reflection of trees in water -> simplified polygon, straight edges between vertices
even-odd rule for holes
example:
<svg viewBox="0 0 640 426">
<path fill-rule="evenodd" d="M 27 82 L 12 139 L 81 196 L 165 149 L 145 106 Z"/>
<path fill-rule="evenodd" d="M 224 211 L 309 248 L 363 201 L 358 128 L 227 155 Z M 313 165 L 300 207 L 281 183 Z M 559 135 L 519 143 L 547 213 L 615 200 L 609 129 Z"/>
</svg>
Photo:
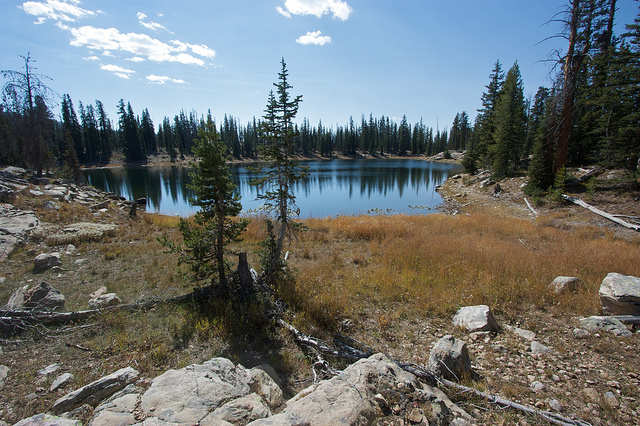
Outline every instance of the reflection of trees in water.
<svg viewBox="0 0 640 426">
<path fill-rule="evenodd" d="M 334 199 L 338 196 L 350 201 L 357 193 L 362 198 L 372 199 L 376 197 L 383 198 L 396 194 L 400 198 L 409 191 L 419 197 L 425 191 L 431 191 L 445 180 L 451 167 L 450 165 L 425 162 L 421 160 L 339 160 L 334 162 L 330 161 L 313 161 L 303 164 L 310 167 L 309 175 L 295 185 L 294 192 L 299 199 Z M 169 167 L 89 170 L 85 172 L 90 185 L 132 199 L 146 196 L 149 209 L 157 212 L 164 204 L 175 212 L 180 206 L 189 207 L 189 200 L 193 195 L 193 191 L 186 187 L 190 183 L 189 168 L 176 166 Z M 232 177 L 239 193 L 247 205 L 256 200 L 259 190 L 250 183 L 261 176 L 260 174 L 242 165 L 232 165 Z M 192 210 L 184 214 L 190 214 Z"/>
</svg>

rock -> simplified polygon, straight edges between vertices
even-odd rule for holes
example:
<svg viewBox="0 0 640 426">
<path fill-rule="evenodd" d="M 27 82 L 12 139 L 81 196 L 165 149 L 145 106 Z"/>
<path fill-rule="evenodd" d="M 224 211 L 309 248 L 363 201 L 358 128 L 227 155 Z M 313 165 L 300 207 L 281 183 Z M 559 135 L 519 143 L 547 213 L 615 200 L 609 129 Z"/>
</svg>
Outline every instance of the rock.
<svg viewBox="0 0 640 426">
<path fill-rule="evenodd" d="M 193 365 L 177 370 L 169 370 L 154 379 L 149 388 L 142 396 L 140 406 L 144 412 L 163 421 L 185 424 L 196 424 L 210 412 L 232 399 L 248 395 L 250 391 L 249 384 L 252 380 L 249 371 L 240 366 L 236 367 L 231 361 L 223 358 L 215 358 L 200 365 Z"/>
<path fill-rule="evenodd" d="M 0 392 L 4 389 L 6 381 L 6 379 L 10 370 L 8 366 L 0 365 Z"/>
<path fill-rule="evenodd" d="M 214 410 L 200 421 L 200 426 L 214 426 L 218 425 L 222 422 L 227 422 L 233 424 L 246 424 L 252 421 L 270 416 L 271 412 L 259 395 L 253 393 L 251 394 L 231 401 Z"/>
<path fill-rule="evenodd" d="M 29 287 L 28 284 L 24 286 L 17 289 L 9 299 L 5 307 L 6 310 L 20 310 L 24 308 L 24 302 L 26 293 Z"/>
<path fill-rule="evenodd" d="M 533 355 L 540 355 L 550 353 L 552 350 L 548 347 L 536 341 L 532 341 L 531 344 L 531 351 Z"/>
<path fill-rule="evenodd" d="M 573 334 L 575 338 L 580 339 L 585 339 L 589 337 L 590 335 L 589 331 L 586 330 L 581 328 L 576 328 L 573 330 Z"/>
<path fill-rule="evenodd" d="M 144 197 L 141 197 L 136 200 L 135 203 L 139 205 L 146 205 L 147 201 L 148 200 Z"/>
<path fill-rule="evenodd" d="M 0 240 L 0 262 L 6 260 L 9 255 L 17 245 L 22 244 L 32 232 L 38 229 L 40 223 L 34 212 L 28 211 L 22 211 L 0 206 L 0 228 L 3 228 L 3 234 Z"/>
<path fill-rule="evenodd" d="M 95 204 L 91 206 L 90 207 L 91 210 L 99 210 L 108 207 L 109 203 L 109 200 L 106 200 L 99 203 Z"/>
<path fill-rule="evenodd" d="M 610 408 L 616 409 L 620 407 L 620 404 L 618 399 L 614 393 L 610 391 L 609 391 L 604 394 L 604 400 Z"/>
<path fill-rule="evenodd" d="M 516 328 L 513 329 L 513 332 L 517 335 L 526 339 L 527 340 L 532 341 L 534 340 L 536 335 L 534 332 L 516 327 Z"/>
<path fill-rule="evenodd" d="M 558 276 L 549 284 L 548 288 L 553 291 L 557 294 L 562 294 L 570 292 L 575 292 L 585 287 L 583 282 L 578 278 L 574 277 L 562 276 Z"/>
<path fill-rule="evenodd" d="M 61 291 L 52 287 L 47 282 L 41 282 L 38 286 L 26 291 L 23 306 L 35 310 L 39 310 L 52 311 L 58 308 L 63 308 L 65 304 L 65 297 L 61 292 Z"/>
<path fill-rule="evenodd" d="M 622 322 L 614 317 L 598 316 L 593 316 L 586 318 L 579 319 L 581 327 L 589 331 L 594 332 L 603 330 L 608 331 L 619 337 L 630 337 L 633 335 Z"/>
<path fill-rule="evenodd" d="M 43 270 L 53 266 L 56 266 L 60 264 L 60 258 L 61 256 L 59 252 L 54 252 L 50 253 L 43 253 L 35 257 L 33 261 L 35 270 Z"/>
<path fill-rule="evenodd" d="M 57 400 L 52 407 L 52 413 L 57 414 L 66 412 L 86 404 L 96 407 L 101 401 L 115 393 L 134 381 L 139 377 L 139 373 L 131 367 L 126 367 L 91 383 Z"/>
<path fill-rule="evenodd" d="M 273 374 L 277 376 L 272 367 L 267 365 L 255 368 L 253 368 L 249 371 L 252 379 L 249 385 L 251 391 L 262 397 L 271 409 L 274 409 L 280 406 L 284 403 L 284 398 L 283 393 L 280 387 L 270 374 L 268 374 L 265 368 L 272 370 Z"/>
<path fill-rule="evenodd" d="M 602 283 L 599 290 L 600 298 L 604 313 L 612 315 L 640 315 L 640 278 L 631 276 L 627 276 L 616 273 L 609 273 Z"/>
<path fill-rule="evenodd" d="M 372 419 L 381 414 L 378 405 L 375 400 L 375 395 L 379 393 L 379 389 L 397 389 L 399 384 L 408 384 L 416 388 L 421 387 L 415 376 L 401 369 L 384 354 L 376 354 L 366 359 L 362 359 L 347 368 L 337 376 L 306 389 L 290 400 L 282 412 L 266 419 L 261 419 L 251 423 L 252 426 L 274 425 L 288 425 L 304 423 L 321 425 L 328 424 L 345 424 L 349 425 L 370 424 Z"/>
<path fill-rule="evenodd" d="M 74 378 L 74 376 L 70 373 L 63 373 L 56 378 L 52 384 L 50 388 L 50 392 L 53 392 L 64 387 L 70 383 Z"/>
<path fill-rule="evenodd" d="M 429 370 L 438 375 L 450 380 L 459 380 L 470 376 L 471 372 L 471 362 L 469 356 L 467 347 L 465 343 L 451 335 L 446 335 L 439 340 L 431 351 L 428 363 Z"/>
<path fill-rule="evenodd" d="M 72 244 L 68 244 L 66 248 L 65 254 L 67 255 L 71 255 L 76 251 L 76 247 Z"/>
<path fill-rule="evenodd" d="M 78 420 L 75 420 L 51 415 L 42 413 L 33 416 L 22 420 L 13 426 L 82 426 L 82 422 Z"/>
<path fill-rule="evenodd" d="M 478 305 L 474 306 L 463 307 L 458 310 L 453 319 L 454 325 L 464 328 L 470 332 L 486 331 L 491 332 L 498 332 L 498 326 L 489 307 L 486 305 Z"/>
<path fill-rule="evenodd" d="M 57 371 L 60 367 L 58 363 L 54 363 L 38 371 L 38 375 L 45 376 L 46 376 L 53 373 Z"/>
<path fill-rule="evenodd" d="M 592 388 L 584 388 L 582 392 L 590 401 L 597 403 L 600 399 L 600 397 L 596 389 Z"/>
<path fill-rule="evenodd" d="M 410 423 L 414 424 L 418 424 L 422 423 L 426 420 L 425 417 L 423 410 L 417 407 L 414 407 L 407 413 L 406 418 Z"/>
<path fill-rule="evenodd" d="M 100 309 L 121 304 L 121 301 L 115 293 L 108 293 L 106 294 L 101 294 L 96 298 L 92 298 L 88 301 L 88 305 L 90 309 Z"/>
<path fill-rule="evenodd" d="M 541 392 L 546 391 L 546 386 L 542 383 L 539 381 L 534 381 L 530 384 L 530 388 L 533 392 L 537 393 Z"/>
<path fill-rule="evenodd" d="M 561 403 L 556 399 L 553 399 L 549 400 L 548 404 L 551 409 L 556 412 L 561 412 L 563 411 L 563 407 Z"/>
<path fill-rule="evenodd" d="M 96 299 L 107 292 L 107 288 L 105 286 L 101 286 L 99 289 L 90 294 L 90 299 Z"/>
</svg>

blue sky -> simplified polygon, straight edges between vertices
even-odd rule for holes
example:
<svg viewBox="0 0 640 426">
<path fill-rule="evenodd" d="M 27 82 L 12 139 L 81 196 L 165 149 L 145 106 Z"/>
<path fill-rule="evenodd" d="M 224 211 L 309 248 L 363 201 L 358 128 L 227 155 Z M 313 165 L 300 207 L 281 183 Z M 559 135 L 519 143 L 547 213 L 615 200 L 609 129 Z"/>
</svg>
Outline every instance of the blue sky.
<svg viewBox="0 0 640 426">
<path fill-rule="evenodd" d="M 314 126 L 321 120 L 325 126 L 345 125 L 351 116 L 358 122 L 362 114 L 391 117 L 399 121 L 404 114 L 412 125 L 422 119 L 427 126 L 449 128 L 456 112 L 467 111 L 473 120 L 496 59 L 500 60 L 505 71 L 518 60 L 527 94 L 532 96 L 540 85 L 550 86 L 550 64 L 543 62 L 554 49 L 566 50 L 566 42 L 559 38 L 542 41 L 560 31 L 559 23 L 544 24 L 565 7 L 564 0 L 185 0 L 179 2 L 164 0 L 40 0 L 24 1 L 2 0 L 0 19 L 0 69 L 19 69 L 24 65 L 20 56 L 29 53 L 36 62 L 37 71 L 52 78 L 48 85 L 60 95 L 69 93 L 77 112 L 79 100 L 86 104 L 102 100 L 112 121 L 117 122 L 116 106 L 120 98 L 131 103 L 136 114 L 148 108 L 156 127 L 164 116 L 174 117 L 182 109 L 204 115 L 209 108 L 219 123 L 225 114 L 233 115 L 243 124 L 261 115 L 280 68 L 280 59 L 284 57 L 289 70 L 292 95 L 304 95 L 297 118 L 307 117 Z M 616 31 L 619 35 L 637 14 L 639 4 L 631 0 L 619 0 Z"/>
</svg>

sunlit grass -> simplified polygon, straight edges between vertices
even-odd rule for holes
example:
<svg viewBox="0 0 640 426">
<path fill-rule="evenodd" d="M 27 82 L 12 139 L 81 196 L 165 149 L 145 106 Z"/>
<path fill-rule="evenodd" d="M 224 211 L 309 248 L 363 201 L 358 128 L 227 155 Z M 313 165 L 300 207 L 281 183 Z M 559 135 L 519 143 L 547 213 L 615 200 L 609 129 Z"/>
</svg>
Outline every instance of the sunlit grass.
<svg viewBox="0 0 640 426">
<path fill-rule="evenodd" d="M 480 215 L 466 216 L 450 216 L 435 214 L 426 216 L 366 216 L 304 221 L 311 231 L 302 234 L 291 263 L 299 270 L 297 289 L 303 309 L 313 312 L 320 310 L 330 317 L 355 316 L 363 306 L 374 304 L 386 308 L 401 306 L 411 315 L 429 314 L 447 316 L 463 305 L 488 304 L 497 312 L 515 314 L 519 308 L 556 306 L 566 313 L 585 315 L 599 313 L 598 287 L 608 272 L 617 272 L 630 275 L 640 275 L 639 239 L 632 242 L 614 238 L 612 234 L 596 228 L 586 227 L 565 231 L 524 220 L 499 218 Z M 585 282 L 587 289 L 575 295 L 557 296 L 546 288 L 557 275 L 577 276 Z"/>
</svg>

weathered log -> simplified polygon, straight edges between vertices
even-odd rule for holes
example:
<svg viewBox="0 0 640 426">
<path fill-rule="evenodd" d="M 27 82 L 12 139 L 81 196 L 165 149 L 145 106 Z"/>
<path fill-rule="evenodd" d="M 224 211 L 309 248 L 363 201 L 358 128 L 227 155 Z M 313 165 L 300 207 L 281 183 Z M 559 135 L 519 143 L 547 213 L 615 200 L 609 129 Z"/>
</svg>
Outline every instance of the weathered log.
<svg viewBox="0 0 640 426">
<path fill-rule="evenodd" d="M 631 324 L 640 325 L 640 315 L 616 315 L 610 317 L 615 318 L 626 324 Z"/>
<path fill-rule="evenodd" d="M 593 212 L 594 213 L 614 222 L 626 228 L 631 229 L 636 231 L 640 231 L 640 225 L 635 225 L 627 222 L 615 216 L 601 210 L 585 202 L 578 198 L 569 196 L 562 194 L 563 198 Z"/>
<path fill-rule="evenodd" d="M 589 171 L 580 177 L 574 180 L 567 183 L 566 186 L 571 186 L 583 183 L 584 182 L 595 176 L 599 175 L 605 172 L 606 170 L 605 168 L 597 167 Z"/>
<path fill-rule="evenodd" d="M 538 213 L 537 212 L 529 202 L 525 196 L 524 200 L 527 206 L 530 210 L 534 216 L 535 217 L 537 217 Z"/>
</svg>

